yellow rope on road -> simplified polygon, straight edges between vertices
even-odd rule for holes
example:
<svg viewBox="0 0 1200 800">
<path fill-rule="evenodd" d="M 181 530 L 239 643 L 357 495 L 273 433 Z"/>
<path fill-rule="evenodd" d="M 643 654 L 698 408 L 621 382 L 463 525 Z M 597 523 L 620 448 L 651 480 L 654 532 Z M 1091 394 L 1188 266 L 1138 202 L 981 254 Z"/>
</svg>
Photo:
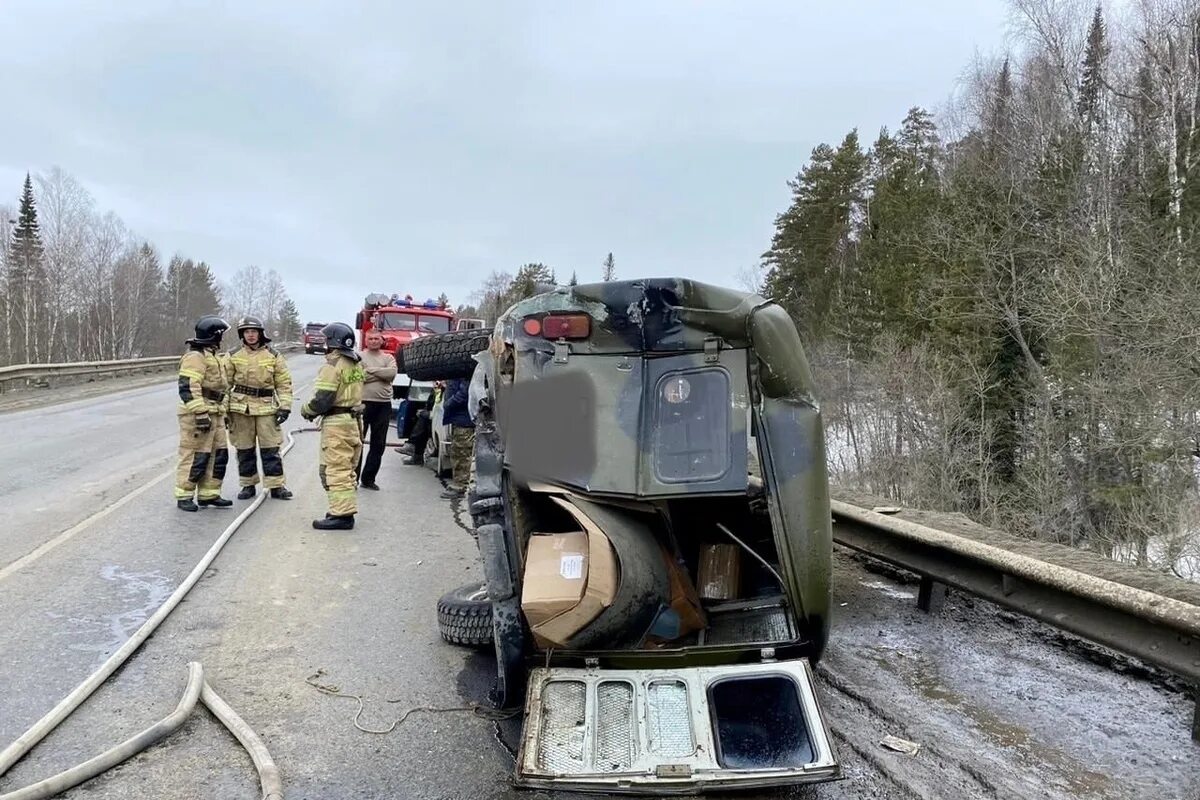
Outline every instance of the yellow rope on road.
<svg viewBox="0 0 1200 800">
<path fill-rule="evenodd" d="M 412 714 L 417 712 L 438 713 L 471 712 L 482 719 L 496 721 L 513 718 L 521 714 L 521 709 L 501 710 L 488 708 L 478 704 L 442 707 L 428 706 L 416 706 L 408 708 L 387 729 L 374 729 L 365 727 L 359 722 L 365 708 L 365 703 L 361 695 L 344 692 L 336 685 L 320 683 L 316 680 L 328 674 L 324 668 L 319 668 L 317 672 L 305 679 L 306 683 L 325 695 L 356 700 L 359 706 L 352 721 L 355 728 L 365 733 L 379 735 L 390 734 Z M 403 702 L 402 699 L 385 699 L 385 702 L 392 704 Z"/>
</svg>

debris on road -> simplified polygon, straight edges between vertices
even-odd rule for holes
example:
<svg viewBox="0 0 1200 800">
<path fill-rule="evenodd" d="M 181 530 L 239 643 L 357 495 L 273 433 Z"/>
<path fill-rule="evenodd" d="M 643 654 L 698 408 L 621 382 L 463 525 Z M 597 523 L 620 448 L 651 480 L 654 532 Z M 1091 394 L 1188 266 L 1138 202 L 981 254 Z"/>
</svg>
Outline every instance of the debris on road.
<svg viewBox="0 0 1200 800">
<path fill-rule="evenodd" d="M 882 746 L 893 751 L 908 755 L 915 755 L 919 752 L 921 745 L 917 743 L 894 736 L 888 735 L 878 742 Z"/>
</svg>

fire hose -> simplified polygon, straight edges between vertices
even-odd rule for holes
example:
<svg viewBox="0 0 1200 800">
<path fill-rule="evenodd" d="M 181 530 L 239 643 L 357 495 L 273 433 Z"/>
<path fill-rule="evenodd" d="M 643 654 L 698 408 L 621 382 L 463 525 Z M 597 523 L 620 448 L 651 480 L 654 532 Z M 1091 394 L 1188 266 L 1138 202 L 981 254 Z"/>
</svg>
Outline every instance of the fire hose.
<svg viewBox="0 0 1200 800">
<path fill-rule="evenodd" d="M 192 661 L 189 665 L 189 679 L 184 696 L 172 714 L 128 740 L 84 763 L 27 787 L 0 796 L 0 800 L 45 800 L 89 780 L 157 743 L 180 727 L 199 700 L 229 729 L 249 753 L 259 774 L 263 800 L 283 800 L 283 791 L 278 769 L 265 746 L 251 728 L 205 682 L 201 664 Z M 69 716 L 147 640 L 201 578 L 232 536 L 266 499 L 266 493 L 260 493 L 251 504 L 234 519 L 172 594 L 138 630 L 94 672 L 29 729 L 0 752 L 0 777 Z M 319 431 L 315 426 L 287 432 L 287 443 L 280 453 L 285 457 L 295 444 L 294 433 Z"/>
</svg>

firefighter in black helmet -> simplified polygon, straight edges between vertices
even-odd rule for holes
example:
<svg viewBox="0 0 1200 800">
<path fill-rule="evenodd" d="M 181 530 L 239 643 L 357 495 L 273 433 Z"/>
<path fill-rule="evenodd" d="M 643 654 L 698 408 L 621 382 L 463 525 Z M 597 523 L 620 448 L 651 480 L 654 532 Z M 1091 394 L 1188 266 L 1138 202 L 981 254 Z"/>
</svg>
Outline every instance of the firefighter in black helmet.
<svg viewBox="0 0 1200 800">
<path fill-rule="evenodd" d="M 320 477 L 327 494 L 329 512 L 325 518 L 313 521 L 313 527 L 320 530 L 352 529 L 357 508 L 356 501 L 357 477 L 355 473 L 361 456 L 362 444 L 360 424 L 364 376 L 359 354 L 354 350 L 355 336 L 353 329 L 343 323 L 331 323 L 323 329 L 327 342 L 326 364 L 321 367 L 314 386 L 314 396 L 301 408 L 301 416 L 310 421 L 321 417 Z"/>
<path fill-rule="evenodd" d="M 219 317 L 207 314 L 196 322 L 194 338 L 187 340 L 188 349 L 181 359 L 178 378 L 180 438 L 179 457 L 176 475 L 175 496 L 180 510 L 195 512 L 199 506 L 228 507 L 233 503 L 219 495 L 228 460 L 228 452 L 225 422 L 229 386 L 225 366 L 216 352 L 229 325 Z"/>
<path fill-rule="evenodd" d="M 272 498 L 286 500 L 293 494 L 286 488 L 281 453 L 283 438 L 281 426 L 290 414 L 292 402 L 292 378 L 285 358 L 271 346 L 262 321 L 255 316 L 247 316 L 238 321 L 237 330 L 242 345 L 229 352 L 230 383 L 229 436 L 237 454 L 240 491 L 237 499 L 248 499 L 254 496 L 259 482 L 258 459 L 261 454 L 264 486 Z"/>
</svg>

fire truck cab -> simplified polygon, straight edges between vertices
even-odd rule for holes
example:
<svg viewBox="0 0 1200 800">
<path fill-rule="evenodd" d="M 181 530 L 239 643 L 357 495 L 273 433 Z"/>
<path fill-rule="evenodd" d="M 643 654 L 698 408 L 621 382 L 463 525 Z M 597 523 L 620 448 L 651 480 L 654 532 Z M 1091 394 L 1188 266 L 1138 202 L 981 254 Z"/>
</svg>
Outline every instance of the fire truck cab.
<svg viewBox="0 0 1200 800">
<path fill-rule="evenodd" d="M 406 296 L 373 293 L 366 296 L 363 307 L 355 317 L 360 350 L 365 349 L 366 333 L 377 330 L 384 338 L 383 349 L 395 356 L 402 369 L 401 351 L 410 342 L 420 337 L 449 332 L 456 329 L 454 311 L 431 299 L 418 304 L 410 295 Z M 399 436 L 407 437 L 415 417 L 414 410 L 424 404 L 433 393 L 433 383 L 412 380 L 400 370 L 393 382 L 393 407 L 396 412 L 397 431 Z"/>
</svg>

